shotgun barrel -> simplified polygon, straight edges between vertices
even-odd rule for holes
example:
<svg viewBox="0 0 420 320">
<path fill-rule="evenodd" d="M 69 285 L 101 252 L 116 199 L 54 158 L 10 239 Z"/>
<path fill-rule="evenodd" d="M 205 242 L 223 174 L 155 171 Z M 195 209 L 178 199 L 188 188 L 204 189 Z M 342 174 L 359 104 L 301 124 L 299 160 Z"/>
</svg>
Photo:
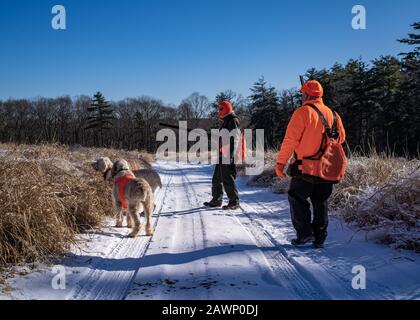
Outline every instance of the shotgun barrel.
<svg viewBox="0 0 420 320">
<path fill-rule="evenodd" d="M 173 125 L 165 123 L 159 123 L 159 126 L 175 129 L 179 130 L 182 129 L 186 130 L 189 133 L 195 129 L 185 128 L 180 128 L 179 126 L 175 125 Z M 211 132 L 206 131 L 206 134 L 209 136 L 211 136 Z"/>
<path fill-rule="evenodd" d="M 179 129 L 177 130 L 181 129 L 179 126 L 175 125 L 173 125 L 165 123 L 159 123 L 159 126 L 175 129 Z M 193 129 L 186 128 L 182 128 L 182 129 L 186 129 L 187 132 L 191 132 L 192 130 Z"/>
</svg>

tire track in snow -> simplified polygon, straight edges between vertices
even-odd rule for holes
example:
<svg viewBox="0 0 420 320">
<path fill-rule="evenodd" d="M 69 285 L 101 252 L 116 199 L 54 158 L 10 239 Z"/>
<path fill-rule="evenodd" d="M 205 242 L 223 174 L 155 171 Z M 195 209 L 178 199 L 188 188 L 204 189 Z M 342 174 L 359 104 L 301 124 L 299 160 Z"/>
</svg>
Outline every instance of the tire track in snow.
<svg viewBox="0 0 420 320">
<path fill-rule="evenodd" d="M 329 299 L 328 295 L 319 287 L 313 285 L 313 279 L 307 279 L 304 275 L 304 270 L 298 270 L 294 264 L 290 262 L 282 252 L 276 252 L 264 250 L 262 252 L 266 259 L 268 267 L 273 271 L 274 278 L 285 288 L 287 288 L 295 293 L 296 296 L 305 299 Z M 252 227 L 252 223 L 245 225 L 238 218 L 235 213 L 231 211 L 227 211 L 228 215 L 230 213 L 245 230 L 258 247 L 263 247 L 265 248 L 272 247 L 276 249 L 280 249 L 278 245 L 273 242 L 271 236 L 264 230 L 256 229 Z M 198 202 L 198 197 L 188 177 L 181 168 L 179 168 L 188 183 L 186 184 L 191 191 L 195 200 L 196 206 L 200 206 Z M 205 230 L 204 221 L 202 218 L 200 212 L 200 218 L 202 225 L 202 229 L 205 236 Z M 191 206 L 191 197 L 188 197 Z M 243 213 L 247 213 L 242 209 Z"/>
<path fill-rule="evenodd" d="M 187 182 L 183 184 L 186 192 L 188 201 L 190 208 L 194 208 L 201 207 L 196 192 L 193 187 L 191 182 L 184 170 L 178 165 L 178 169 L 182 174 L 183 181 Z M 200 236 L 200 242 L 201 244 L 200 249 L 204 248 L 205 250 L 208 246 L 208 242 L 206 234 L 206 229 L 202 213 L 200 210 L 199 215 L 198 227 Z M 205 277 L 208 278 L 210 277 L 210 273 L 208 269 L 208 257 L 204 257 L 204 269 Z M 194 227 L 191 229 L 195 232 L 197 224 L 195 222 L 195 215 L 193 215 L 193 223 Z M 206 293 L 206 299 L 211 299 L 211 294 L 209 290 L 204 293 Z M 195 248 L 197 250 L 197 238 L 194 234 Z M 192 200 L 192 199 L 194 199 L 194 204 Z"/>
<path fill-rule="evenodd" d="M 239 218 L 238 213 L 232 212 L 237 220 L 254 240 L 259 247 L 272 247 L 276 249 L 275 251 L 262 251 L 265 257 L 269 266 L 273 271 L 280 284 L 291 291 L 297 298 L 304 299 L 314 299 L 318 300 L 330 298 L 327 293 L 323 291 L 321 287 L 317 286 L 311 278 L 297 266 L 289 260 L 281 248 L 267 231 L 257 226 L 249 215 L 248 210 L 258 214 L 251 206 L 244 202 L 241 203 L 241 209 L 243 217 Z M 249 221 L 242 222 L 244 218 Z"/>
<path fill-rule="evenodd" d="M 190 286 L 199 287 L 211 276 L 208 266 L 208 257 L 201 257 L 202 262 L 185 266 L 182 271 L 178 270 L 179 263 L 177 256 L 201 251 L 207 248 L 208 241 L 201 212 L 185 213 L 197 207 L 198 201 L 194 188 L 186 173 L 179 164 L 172 162 L 171 166 L 174 176 L 166 204 L 164 208 L 160 223 L 160 230 L 170 230 L 170 232 L 162 232 L 156 233 L 156 237 L 148 251 L 149 256 L 145 257 L 140 265 L 132 287 L 128 293 L 127 299 L 135 298 L 158 299 L 177 299 L 177 293 L 184 290 Z M 213 299 L 211 290 L 199 290 L 194 294 L 194 299 Z M 148 258 L 163 255 L 173 255 L 172 259 L 159 261 L 152 267 L 148 265 Z M 179 277 L 180 271 L 188 281 Z M 136 296 L 139 288 L 141 288 L 141 296 Z M 179 281 L 184 284 L 178 286 Z M 186 236 L 186 231 L 191 233 Z M 165 251 L 161 250 L 164 245 Z M 150 271 L 153 275 L 151 280 Z"/>
<path fill-rule="evenodd" d="M 128 238 L 123 239 L 111 250 L 110 254 L 105 257 L 97 259 L 95 263 L 90 266 L 91 269 L 86 276 L 79 281 L 75 290 L 69 299 L 74 300 L 120 300 L 125 298 L 136 275 L 141 259 L 144 255 L 153 237 L 138 237 L 134 239 Z M 158 205 L 153 216 L 153 227 L 156 228 L 158 224 L 159 216 L 162 210 L 168 189 L 173 177 L 165 175 L 166 184 L 158 192 L 155 201 Z"/>
<path fill-rule="evenodd" d="M 301 270 L 318 287 L 322 289 L 323 285 L 316 276 L 310 273 L 294 256 L 299 257 L 303 257 L 306 259 L 305 264 L 311 263 L 322 270 L 316 270 L 322 273 L 322 280 L 327 280 L 329 284 L 333 284 L 334 296 L 340 293 L 340 296 L 346 299 L 366 299 L 367 293 L 360 290 L 355 290 L 351 287 L 351 283 L 348 278 L 353 266 L 348 266 L 341 264 L 334 264 L 334 270 L 329 269 L 324 263 L 314 260 L 303 252 L 297 249 L 284 249 L 283 246 L 286 243 L 281 243 L 274 237 L 270 235 L 266 229 L 267 225 L 274 228 L 270 220 L 258 217 L 258 212 L 270 212 L 275 216 L 279 214 L 267 206 L 256 198 L 247 194 L 246 198 L 252 201 L 244 201 L 254 214 L 254 217 L 247 212 L 247 217 L 260 229 L 269 235 L 272 241 L 281 251 L 284 256 L 297 268 Z M 388 288 L 378 283 L 370 281 L 369 284 L 370 289 L 368 295 L 370 299 L 385 299 L 389 298 L 387 292 L 391 297 L 393 294 Z M 327 257 L 330 261 L 334 261 L 335 257 L 325 247 L 321 252 L 322 257 Z"/>
</svg>

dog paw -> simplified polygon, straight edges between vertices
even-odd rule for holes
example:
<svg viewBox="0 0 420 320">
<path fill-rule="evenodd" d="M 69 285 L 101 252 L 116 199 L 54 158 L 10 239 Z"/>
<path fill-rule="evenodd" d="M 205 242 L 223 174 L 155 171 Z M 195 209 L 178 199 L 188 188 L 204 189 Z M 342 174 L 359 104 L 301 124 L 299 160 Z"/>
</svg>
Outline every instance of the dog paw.
<svg viewBox="0 0 420 320">
<path fill-rule="evenodd" d="M 146 232 L 146 236 L 153 236 L 154 232 L 152 229 L 147 229 Z"/>
<path fill-rule="evenodd" d="M 138 233 L 137 231 L 135 232 L 131 232 L 128 236 L 129 238 L 133 238 L 137 237 Z"/>
<path fill-rule="evenodd" d="M 115 228 L 123 228 L 122 222 L 121 224 L 119 223 L 117 223 L 115 226 Z"/>
</svg>

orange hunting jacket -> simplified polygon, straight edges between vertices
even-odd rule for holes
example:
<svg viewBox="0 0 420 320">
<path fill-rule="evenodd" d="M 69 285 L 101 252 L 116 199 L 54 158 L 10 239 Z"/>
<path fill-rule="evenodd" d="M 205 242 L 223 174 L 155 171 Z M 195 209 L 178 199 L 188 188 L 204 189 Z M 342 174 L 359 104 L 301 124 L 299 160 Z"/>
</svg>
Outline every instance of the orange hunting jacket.
<svg viewBox="0 0 420 320">
<path fill-rule="evenodd" d="M 324 105 L 322 98 L 319 99 L 307 101 L 295 111 L 289 123 L 278 157 L 278 163 L 282 164 L 286 164 L 295 151 L 296 152 L 298 160 L 315 155 L 319 150 L 322 142 L 325 129 L 320 118 L 316 111 L 306 104 L 313 104 L 319 109 L 326 119 L 330 128 L 333 123 L 333 114 L 330 108 Z M 339 141 L 341 144 L 345 142 L 346 135 L 342 122 L 341 117 L 337 114 L 337 129 L 340 135 Z"/>
</svg>

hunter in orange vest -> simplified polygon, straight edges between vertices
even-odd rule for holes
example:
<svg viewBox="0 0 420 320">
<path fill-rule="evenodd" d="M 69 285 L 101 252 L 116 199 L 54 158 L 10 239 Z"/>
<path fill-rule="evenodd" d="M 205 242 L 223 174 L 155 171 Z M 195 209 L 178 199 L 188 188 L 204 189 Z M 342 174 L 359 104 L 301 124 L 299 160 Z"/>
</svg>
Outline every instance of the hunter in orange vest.
<svg viewBox="0 0 420 320">
<path fill-rule="evenodd" d="M 292 245 L 303 245 L 313 240 L 315 248 L 322 248 L 327 237 L 328 217 L 328 201 L 333 189 L 332 181 L 323 180 L 320 176 L 317 164 L 325 154 L 326 145 L 330 138 L 335 141 L 334 150 L 339 150 L 330 157 L 337 160 L 333 165 L 337 169 L 332 176 L 337 176 L 335 180 L 340 181 L 344 173 L 346 162 L 345 156 L 341 146 L 345 141 L 345 131 L 340 116 L 323 103 L 323 86 L 317 81 L 313 80 L 305 83 L 301 88 L 303 104 L 294 113 L 289 123 L 278 157 L 275 170 L 278 177 L 285 177 L 284 168 L 293 154 L 294 157 L 288 171 L 292 178 L 288 194 L 292 221 L 298 237 L 292 240 Z M 309 198 L 313 207 L 313 219 L 311 219 L 310 203 Z"/>
<path fill-rule="evenodd" d="M 222 207 L 223 197 L 224 190 L 229 198 L 229 203 L 222 208 L 225 210 L 235 210 L 239 208 L 240 203 L 239 195 L 236 184 L 237 171 L 235 161 L 235 146 L 232 144 L 224 146 L 221 146 L 219 152 L 219 162 L 215 167 L 212 180 L 212 200 L 204 203 L 204 206 L 209 207 Z M 229 132 L 237 132 L 240 136 L 240 127 L 239 118 L 235 115 L 232 104 L 228 101 L 221 101 L 219 104 L 219 118 L 222 122 L 220 130 L 225 129 Z M 241 145 L 237 148 L 237 156 L 244 159 L 245 153 L 245 143 L 244 143 L 243 135 L 239 137 Z M 224 163 L 222 159 L 227 161 Z"/>
</svg>

